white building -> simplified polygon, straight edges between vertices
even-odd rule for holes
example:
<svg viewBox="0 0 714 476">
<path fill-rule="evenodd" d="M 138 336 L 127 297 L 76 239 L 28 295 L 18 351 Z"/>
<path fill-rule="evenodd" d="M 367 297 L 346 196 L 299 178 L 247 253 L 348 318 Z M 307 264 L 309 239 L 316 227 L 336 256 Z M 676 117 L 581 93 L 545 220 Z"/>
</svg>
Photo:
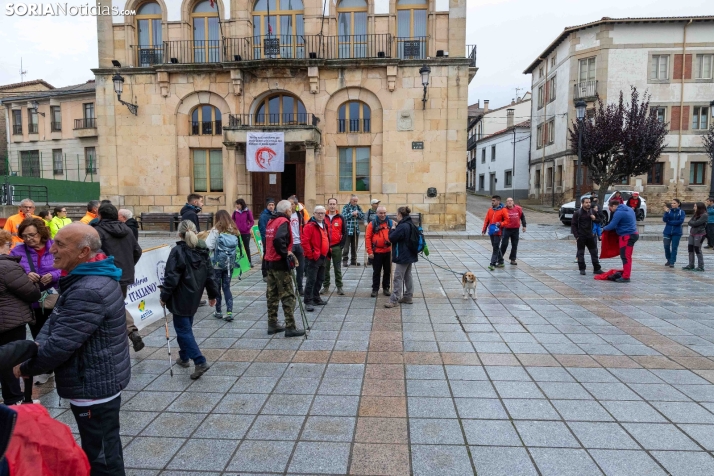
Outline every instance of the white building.
<svg viewBox="0 0 714 476">
<path fill-rule="evenodd" d="M 528 198 L 529 181 L 530 121 L 526 120 L 517 124 L 508 123 L 506 128 L 484 137 L 476 141 L 474 151 L 475 155 L 474 174 L 476 178 L 475 192 L 480 194 L 501 195 L 504 201 L 507 196 L 519 199 Z"/>
<path fill-rule="evenodd" d="M 568 130 L 575 116 L 574 102 L 583 98 L 591 109 L 598 95 L 605 102 L 617 101 L 621 90 L 628 99 L 631 86 L 651 94 L 650 106 L 669 126 L 666 149 L 650 173 L 629 179 L 622 187 L 640 191 L 649 199 L 665 200 L 677 196 L 685 200 L 704 199 L 708 193 L 712 173 L 700 139 L 711 121 L 710 101 L 714 100 L 713 62 L 714 56 L 714 16 L 700 17 L 630 18 L 606 18 L 587 24 L 566 28 L 533 62 L 523 73 L 532 75 L 532 89 L 535 97 L 532 106 L 530 175 L 530 197 L 558 203 L 573 196 L 576 152 L 568 144 Z M 581 183 L 581 190 L 590 190 L 592 183 L 584 169 L 585 184 Z"/>
</svg>

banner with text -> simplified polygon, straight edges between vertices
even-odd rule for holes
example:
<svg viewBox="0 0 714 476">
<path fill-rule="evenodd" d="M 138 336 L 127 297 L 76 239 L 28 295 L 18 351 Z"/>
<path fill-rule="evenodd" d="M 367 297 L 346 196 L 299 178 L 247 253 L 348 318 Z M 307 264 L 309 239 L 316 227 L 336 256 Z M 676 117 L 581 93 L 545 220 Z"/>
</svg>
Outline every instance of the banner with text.
<svg viewBox="0 0 714 476">
<path fill-rule="evenodd" d="M 135 282 L 128 286 L 125 307 L 134 319 L 137 328 L 141 329 L 163 317 L 163 312 L 160 302 L 160 291 L 159 287 L 163 282 L 166 263 L 172 247 L 166 245 L 144 251 L 141 258 L 135 267 Z"/>
<path fill-rule="evenodd" d="M 284 132 L 247 132 L 246 153 L 246 166 L 248 171 L 253 172 L 284 172 Z"/>
</svg>

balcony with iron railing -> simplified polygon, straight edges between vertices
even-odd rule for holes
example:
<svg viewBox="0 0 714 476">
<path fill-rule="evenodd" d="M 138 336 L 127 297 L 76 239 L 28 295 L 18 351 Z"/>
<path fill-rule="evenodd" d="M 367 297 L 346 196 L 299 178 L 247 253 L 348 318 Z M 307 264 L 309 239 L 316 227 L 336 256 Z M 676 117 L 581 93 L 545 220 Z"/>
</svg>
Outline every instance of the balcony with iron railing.
<svg viewBox="0 0 714 476">
<path fill-rule="evenodd" d="M 581 100 L 594 99 L 598 95 L 597 88 L 597 80 L 590 80 L 578 82 L 574 84 L 574 100 Z"/>
<path fill-rule="evenodd" d="M 28 126 L 28 133 L 31 134 L 38 134 L 39 130 L 39 124 L 35 123 L 29 123 Z"/>
<path fill-rule="evenodd" d="M 467 57 L 469 60 L 469 67 L 476 67 L 477 47 L 476 45 L 468 45 L 466 46 L 467 52 Z"/>
<path fill-rule="evenodd" d="M 51 132 L 61 132 L 61 122 L 57 122 L 53 121 L 51 123 Z"/>
<path fill-rule="evenodd" d="M 222 121 L 191 121 L 191 135 L 218 135 L 222 134 Z"/>
<path fill-rule="evenodd" d="M 338 133 L 369 133 L 371 129 L 371 118 L 364 118 L 362 119 L 338 119 Z"/>
<path fill-rule="evenodd" d="M 467 143 L 467 150 L 471 150 L 475 148 L 478 138 L 479 137 L 475 134 L 468 138 Z"/>
<path fill-rule="evenodd" d="M 321 143 L 321 133 L 318 128 L 319 118 L 311 113 L 283 113 L 281 114 L 249 114 L 229 115 L 228 124 L 223 126 L 224 144 L 246 143 L 248 131 L 284 131 L 284 143 Z"/>
<path fill-rule="evenodd" d="M 425 59 L 427 54 L 428 37 L 414 37 L 410 38 L 404 37 L 396 37 L 396 51 L 398 59 Z"/>
<path fill-rule="evenodd" d="M 12 131 L 13 135 L 22 135 L 23 133 L 22 125 L 18 124 L 16 124 L 12 126 Z"/>
<path fill-rule="evenodd" d="M 74 128 L 75 130 L 84 129 L 96 128 L 96 118 L 84 118 L 80 119 L 75 119 L 74 124 Z"/>
</svg>

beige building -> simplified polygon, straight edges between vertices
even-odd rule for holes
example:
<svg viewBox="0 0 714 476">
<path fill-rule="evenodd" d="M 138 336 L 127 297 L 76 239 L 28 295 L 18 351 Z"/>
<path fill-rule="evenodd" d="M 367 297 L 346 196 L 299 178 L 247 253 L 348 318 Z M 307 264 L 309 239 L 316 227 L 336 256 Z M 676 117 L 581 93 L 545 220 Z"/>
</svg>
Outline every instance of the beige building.
<svg viewBox="0 0 714 476">
<path fill-rule="evenodd" d="M 95 112 L 95 84 L 93 79 L 84 83 L 65 87 L 17 92 L 12 96 L 0 99 L 1 114 L 6 120 L 9 139 L 7 159 L 10 174 L 25 177 L 31 177 L 88 182 L 98 181 L 97 150 L 97 128 Z"/>
<path fill-rule="evenodd" d="M 376 14 L 371 0 L 344 0 L 335 3 L 312 0 L 233 0 L 139 1 L 129 0 L 123 9 L 135 10 L 136 16 L 98 18 L 99 66 L 95 71 L 97 86 L 97 115 L 102 196 L 139 212 L 178 211 L 191 191 L 205 195 L 205 211 L 230 208 L 235 199 L 242 196 L 255 212 L 261 212 L 266 197 L 283 198 L 296 192 L 309 209 L 333 196 L 344 204 L 354 192 L 364 204 L 377 197 L 393 211 L 402 204 L 424 214 L 425 230 L 465 229 L 465 173 L 462 160 L 466 151 L 467 85 L 476 73 L 474 48 L 465 46 L 466 0 L 449 0 L 449 11 L 435 11 L 434 0 L 391 0 L 388 13 Z M 246 171 L 246 135 L 252 131 L 283 131 L 285 139 L 285 169 L 281 174 Z M 136 115 L 118 100 L 112 79 L 117 74 L 124 78 L 121 100 L 136 106 Z M 426 89 L 420 72 L 426 64 L 430 70 Z"/>
</svg>

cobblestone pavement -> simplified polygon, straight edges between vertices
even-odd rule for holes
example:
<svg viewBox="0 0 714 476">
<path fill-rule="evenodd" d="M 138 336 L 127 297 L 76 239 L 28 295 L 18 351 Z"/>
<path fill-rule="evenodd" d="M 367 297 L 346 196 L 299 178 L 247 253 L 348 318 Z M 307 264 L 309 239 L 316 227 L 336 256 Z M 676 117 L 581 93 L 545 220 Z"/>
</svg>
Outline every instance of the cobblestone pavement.
<svg viewBox="0 0 714 476">
<path fill-rule="evenodd" d="M 147 347 L 133 356 L 131 385 L 122 394 L 121 424 L 128 475 L 246 475 L 251 474 L 478 475 L 714 475 L 714 304 L 707 289 L 714 283 L 710 272 L 693 274 L 664 267 L 660 242 L 637 243 L 632 283 L 623 286 L 578 275 L 574 242 L 531 238 L 521 242 L 518 265 L 487 272 L 490 250 L 484 240 L 430 240 L 431 263 L 421 260 L 415 267 L 414 304 L 385 310 L 386 297 L 370 298 L 371 269 L 350 266 L 345 272 L 345 297 L 330 293 L 328 304 L 309 316 L 312 327 L 308 340 L 266 335 L 265 285 L 256 271 L 233 283 L 235 322 L 227 323 L 210 316 L 211 308 L 200 307 L 194 328 L 200 347 L 213 366 L 199 381 L 189 380 L 190 369 L 174 368 L 174 378 L 169 377 L 164 331 L 158 324 L 142 330 Z M 41 399 L 54 416 L 77 431 L 71 414 L 52 389 L 39 387 L 45 394 Z M 462 299 L 459 277 L 434 265 L 477 274 L 478 300 Z M 617 260 L 605 260 L 604 269 L 617 267 Z M 714 269 L 712 254 L 706 254 L 707 268 Z"/>
</svg>

